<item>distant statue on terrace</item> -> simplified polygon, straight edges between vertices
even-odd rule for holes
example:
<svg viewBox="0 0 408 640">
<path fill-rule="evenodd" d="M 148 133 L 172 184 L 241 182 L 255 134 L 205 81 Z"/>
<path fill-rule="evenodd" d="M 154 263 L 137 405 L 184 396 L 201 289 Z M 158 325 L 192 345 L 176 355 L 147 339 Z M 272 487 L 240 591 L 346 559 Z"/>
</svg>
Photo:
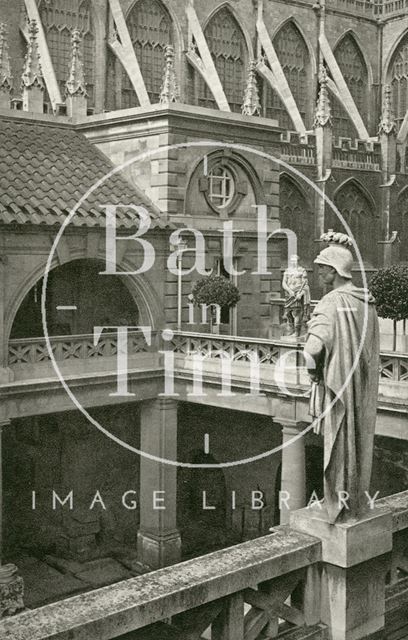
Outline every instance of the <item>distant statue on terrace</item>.
<svg viewBox="0 0 408 640">
<path fill-rule="evenodd" d="M 365 492 L 369 491 L 372 466 L 379 377 L 379 328 L 375 302 L 368 290 L 355 287 L 352 282 L 353 257 L 350 250 L 351 240 L 343 234 L 331 232 L 321 237 L 330 245 L 319 254 L 315 261 L 319 266 L 319 277 L 322 285 L 331 286 L 332 290 L 323 297 L 317 305 L 308 324 L 308 334 L 305 347 L 307 365 L 312 382 L 310 413 L 315 419 L 315 432 L 324 434 L 324 503 L 330 523 L 361 516 L 367 508 L 368 500 Z M 347 507 L 341 502 L 340 497 L 347 498 Z"/>
<path fill-rule="evenodd" d="M 307 321 L 310 319 L 310 305 L 311 299 L 307 273 L 305 269 L 299 265 L 299 257 L 293 254 L 290 259 L 290 265 L 284 273 L 283 277 L 282 286 L 285 292 L 285 298 L 284 316 L 287 326 L 286 335 L 291 336 L 300 337 Z"/>
</svg>

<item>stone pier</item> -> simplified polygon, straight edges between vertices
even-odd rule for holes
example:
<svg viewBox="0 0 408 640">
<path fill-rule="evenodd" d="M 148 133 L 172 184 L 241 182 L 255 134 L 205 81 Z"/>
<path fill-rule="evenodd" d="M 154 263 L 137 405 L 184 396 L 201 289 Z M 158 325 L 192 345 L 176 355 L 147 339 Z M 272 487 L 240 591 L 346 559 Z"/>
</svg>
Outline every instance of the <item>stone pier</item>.
<svg viewBox="0 0 408 640">
<path fill-rule="evenodd" d="M 316 505 L 290 514 L 290 526 L 294 529 L 314 536 L 322 541 L 321 621 L 330 629 L 330 640 L 360 640 L 383 631 L 385 624 L 385 583 L 386 575 L 390 568 L 392 545 L 392 514 L 387 509 L 376 507 L 358 518 L 334 524 L 329 523 L 325 509 Z"/>
<path fill-rule="evenodd" d="M 167 464 L 142 455 L 140 465 L 140 526 L 138 534 L 138 562 L 145 568 L 156 569 L 179 562 L 181 555 L 181 541 L 177 525 L 177 465 Z M 157 458 L 173 461 L 177 461 L 177 401 L 161 398 L 142 403 L 141 416 L 141 451 Z"/>
</svg>

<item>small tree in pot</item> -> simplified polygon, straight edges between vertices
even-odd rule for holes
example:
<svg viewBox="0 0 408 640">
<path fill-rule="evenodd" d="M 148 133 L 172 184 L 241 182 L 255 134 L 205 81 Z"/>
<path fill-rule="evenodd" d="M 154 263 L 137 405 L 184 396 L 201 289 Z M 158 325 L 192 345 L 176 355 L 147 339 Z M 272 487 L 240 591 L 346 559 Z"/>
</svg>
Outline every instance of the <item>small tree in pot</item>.
<svg viewBox="0 0 408 640">
<path fill-rule="evenodd" d="M 392 319 L 394 324 L 393 339 L 393 349 L 396 350 L 396 329 L 398 321 L 404 321 L 404 334 L 405 332 L 405 322 L 408 317 L 408 265 L 397 265 L 388 268 L 379 270 L 372 279 L 370 285 L 370 289 L 376 300 L 376 304 L 379 316 L 383 318 Z"/>
<path fill-rule="evenodd" d="M 221 308 L 224 307 L 232 308 L 237 304 L 240 299 L 240 294 L 238 288 L 229 280 L 223 276 L 210 275 L 197 281 L 192 291 L 193 302 L 198 306 L 205 305 L 210 311 L 210 328 L 212 331 L 214 320 L 218 326 L 220 322 Z"/>
</svg>

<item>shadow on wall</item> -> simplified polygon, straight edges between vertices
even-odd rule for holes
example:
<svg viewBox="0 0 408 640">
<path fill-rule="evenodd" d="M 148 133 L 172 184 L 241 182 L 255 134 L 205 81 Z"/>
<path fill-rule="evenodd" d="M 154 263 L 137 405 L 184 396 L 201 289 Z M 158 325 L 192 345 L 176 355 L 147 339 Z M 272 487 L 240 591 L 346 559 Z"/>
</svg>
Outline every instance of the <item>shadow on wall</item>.
<svg viewBox="0 0 408 640">
<path fill-rule="evenodd" d="M 229 545 L 239 541 L 228 530 L 226 522 L 226 508 L 227 492 L 224 474 L 221 468 L 210 469 L 206 468 L 179 468 L 178 479 L 178 526 L 181 532 L 182 544 L 182 554 L 184 558 L 198 556 Z M 219 462 L 211 455 L 206 453 L 202 450 L 195 450 L 191 456 L 191 464 L 216 464 Z"/>
</svg>

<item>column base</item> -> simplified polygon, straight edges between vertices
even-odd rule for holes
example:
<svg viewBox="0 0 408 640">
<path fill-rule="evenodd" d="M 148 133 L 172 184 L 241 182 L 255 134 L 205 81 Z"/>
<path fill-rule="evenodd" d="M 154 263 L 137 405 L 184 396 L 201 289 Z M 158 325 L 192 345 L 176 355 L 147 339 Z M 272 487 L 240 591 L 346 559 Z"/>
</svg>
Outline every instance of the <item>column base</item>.
<svg viewBox="0 0 408 640">
<path fill-rule="evenodd" d="M 178 563 L 181 559 L 181 540 L 180 533 L 176 531 L 158 536 L 149 532 L 138 531 L 137 538 L 138 564 L 143 568 L 153 570 Z"/>
<path fill-rule="evenodd" d="M 360 640 L 383 630 L 385 623 L 385 585 L 386 575 L 389 569 L 392 547 L 392 513 L 382 508 L 374 508 L 359 518 L 334 524 L 329 523 L 326 510 L 315 506 L 291 513 L 290 527 L 321 539 L 323 563 L 321 589 L 321 621 L 328 626 L 331 640 Z"/>
<path fill-rule="evenodd" d="M 0 618 L 13 615 L 25 608 L 23 599 L 24 595 L 24 585 L 23 578 L 17 575 L 17 567 L 11 564 L 0 566 Z"/>
</svg>

